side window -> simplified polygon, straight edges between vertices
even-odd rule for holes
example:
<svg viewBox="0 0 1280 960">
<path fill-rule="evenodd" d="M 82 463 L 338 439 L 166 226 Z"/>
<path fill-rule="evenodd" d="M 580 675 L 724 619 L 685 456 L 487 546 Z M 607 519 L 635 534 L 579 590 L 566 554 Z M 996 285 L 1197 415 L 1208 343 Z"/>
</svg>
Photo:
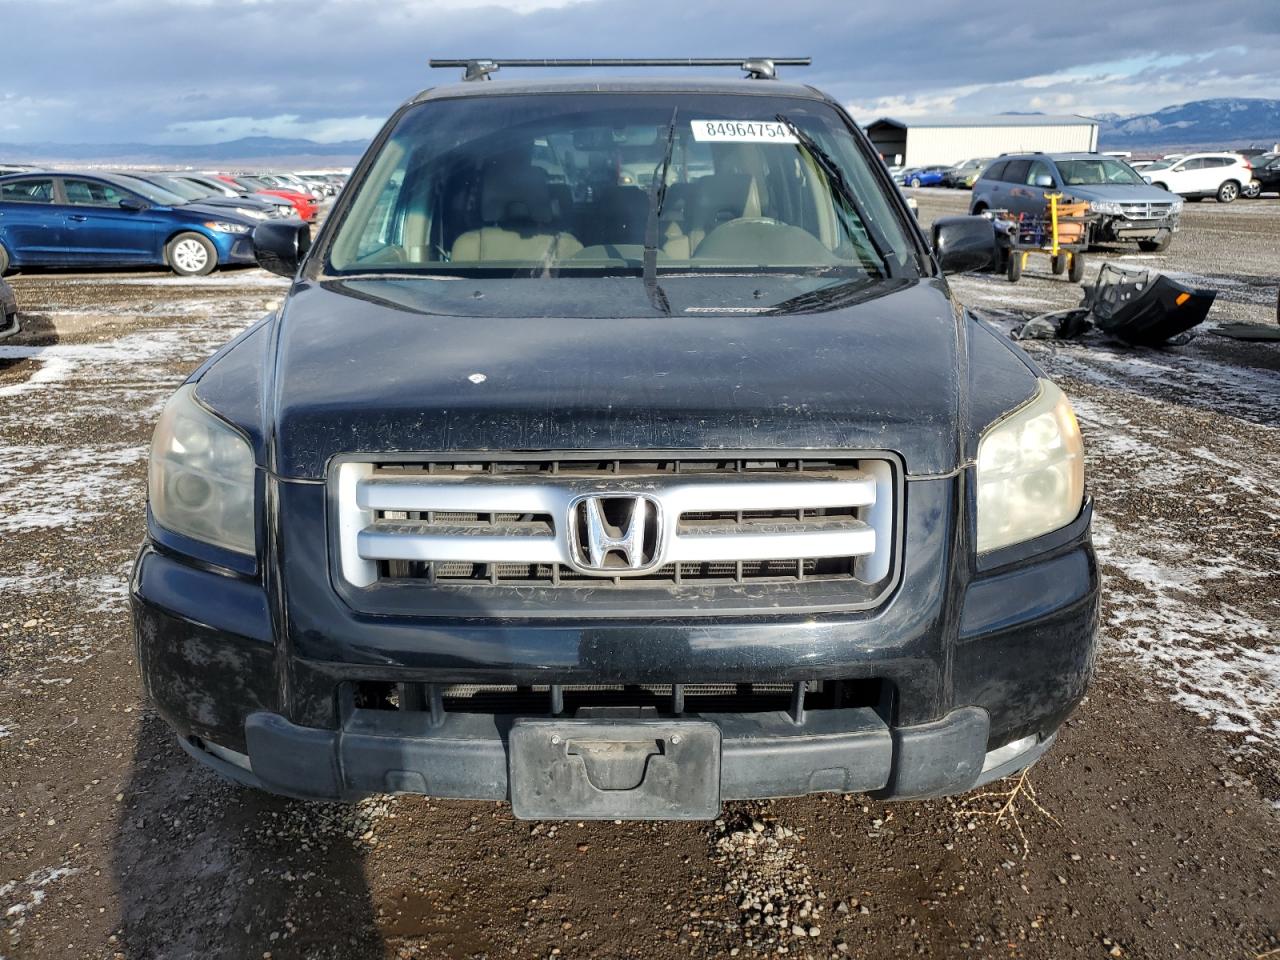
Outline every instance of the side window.
<svg viewBox="0 0 1280 960">
<path fill-rule="evenodd" d="M 103 182 L 63 178 L 63 186 L 68 204 L 76 205 L 108 207 L 117 207 L 121 201 L 130 195 L 123 190 Z"/>
<path fill-rule="evenodd" d="M 1048 177 L 1053 180 L 1052 172 L 1048 164 L 1041 160 L 1037 160 L 1031 163 L 1029 171 L 1025 181 L 1027 185 L 1035 186 L 1039 177 Z"/>
<path fill-rule="evenodd" d="M 982 179 L 991 180 L 1001 180 L 1008 161 L 999 160 L 992 163 L 982 175 Z"/>
<path fill-rule="evenodd" d="M 1231 158 L 1225 157 L 1215 157 L 1211 158 L 1207 158 L 1205 162 L 1207 167 L 1215 167 L 1217 168 L 1230 166 L 1233 162 Z"/>
<path fill-rule="evenodd" d="M 1198 170 L 1203 168 L 1205 164 L 1205 160 L 1197 158 L 1183 161 L 1174 166 L 1173 170 L 1177 171 Z"/>
<path fill-rule="evenodd" d="M 53 191 L 53 179 L 45 178 L 39 179 L 25 179 L 0 185 L 0 202 L 48 203 L 52 201 Z"/>
<path fill-rule="evenodd" d="M 1026 159 L 1016 159 L 1009 161 L 1004 171 L 1002 179 L 1007 182 L 1018 184 L 1025 184 L 1030 169 L 1031 161 Z"/>
</svg>

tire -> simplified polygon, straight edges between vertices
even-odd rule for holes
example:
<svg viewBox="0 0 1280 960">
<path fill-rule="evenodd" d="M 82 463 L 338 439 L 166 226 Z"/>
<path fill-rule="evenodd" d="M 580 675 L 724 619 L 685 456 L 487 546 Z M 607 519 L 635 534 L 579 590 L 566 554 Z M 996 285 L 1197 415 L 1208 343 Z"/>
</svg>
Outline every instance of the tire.
<svg viewBox="0 0 1280 960">
<path fill-rule="evenodd" d="M 3 245 L 0 243 L 0 276 L 4 276 L 8 270 L 10 262 L 9 254 Z"/>
<path fill-rule="evenodd" d="M 212 242 L 197 232 L 184 232 L 173 237 L 166 246 L 166 260 L 172 271 L 179 276 L 204 276 L 212 272 L 217 266 L 217 251 Z"/>
<path fill-rule="evenodd" d="M 1239 183 L 1233 180 L 1225 181 L 1219 188 L 1216 195 L 1219 203 L 1227 204 L 1235 201 L 1240 195 L 1241 189 Z"/>
<path fill-rule="evenodd" d="M 1007 279 L 1012 283 L 1017 283 L 1020 279 L 1022 275 L 1022 253 L 1016 249 L 1010 251 L 1006 272 Z"/>
<path fill-rule="evenodd" d="M 1257 199 L 1261 194 L 1262 190 L 1260 182 L 1256 180 L 1252 180 L 1242 188 L 1241 195 L 1247 199 Z"/>
<path fill-rule="evenodd" d="M 1070 255 L 1070 262 L 1068 278 L 1071 283 L 1079 283 L 1083 281 L 1085 270 L 1085 259 L 1084 254 L 1079 251 Z"/>
<path fill-rule="evenodd" d="M 981 202 L 974 205 L 974 206 L 970 214 L 975 216 L 984 214 L 988 208 L 986 204 Z"/>
<path fill-rule="evenodd" d="M 921 185 L 921 180 L 917 177 L 913 177 L 909 184 L 913 188 L 919 188 Z"/>
<path fill-rule="evenodd" d="M 1154 240 L 1138 240 L 1138 249 L 1143 252 L 1153 253 L 1164 252 L 1170 246 L 1172 239 L 1172 234 L 1167 234 Z"/>
<path fill-rule="evenodd" d="M 1069 258 L 1069 254 L 1065 253 L 1060 253 L 1051 257 L 1051 272 L 1055 275 L 1060 275 L 1064 273 L 1067 267 L 1067 262 Z"/>
</svg>

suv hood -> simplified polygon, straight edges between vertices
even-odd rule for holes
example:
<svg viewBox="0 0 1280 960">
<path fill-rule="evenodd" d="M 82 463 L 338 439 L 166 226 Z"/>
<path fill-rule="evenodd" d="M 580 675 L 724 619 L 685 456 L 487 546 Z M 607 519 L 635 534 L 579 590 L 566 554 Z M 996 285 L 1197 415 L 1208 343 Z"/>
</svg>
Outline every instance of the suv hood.
<svg viewBox="0 0 1280 960">
<path fill-rule="evenodd" d="M 640 280 L 570 280 L 589 314 L 594 297 L 609 304 L 608 315 L 589 318 L 534 316 L 475 316 L 465 302 L 506 310 L 475 289 L 476 281 L 379 280 L 299 282 L 286 301 L 279 322 L 270 409 L 271 465 L 281 477 L 322 478 L 334 455 L 448 451 L 806 449 L 890 450 L 902 455 L 909 473 L 938 475 L 957 468 L 962 447 L 960 402 L 967 372 L 961 314 L 939 281 L 910 282 L 847 306 L 804 314 L 704 314 L 672 297 L 672 316 L 649 308 Z"/>
<path fill-rule="evenodd" d="M 1177 195 L 1148 184 L 1141 185 L 1127 184 L 1089 184 L 1091 185 L 1065 186 L 1062 191 L 1080 200 L 1107 200 L 1125 202 L 1168 202 L 1178 199 Z"/>
</svg>

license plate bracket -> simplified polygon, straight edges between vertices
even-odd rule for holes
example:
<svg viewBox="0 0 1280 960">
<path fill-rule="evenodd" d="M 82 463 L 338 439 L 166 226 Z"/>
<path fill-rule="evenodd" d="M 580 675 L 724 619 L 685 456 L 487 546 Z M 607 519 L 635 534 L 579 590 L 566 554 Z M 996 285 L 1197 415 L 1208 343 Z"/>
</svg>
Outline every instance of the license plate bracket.
<svg viewBox="0 0 1280 960">
<path fill-rule="evenodd" d="M 713 820 L 720 812 L 721 740 L 719 726 L 705 721 L 617 719 L 564 720 L 521 718 L 512 726 L 509 739 L 509 781 L 513 813 L 520 819 L 656 819 Z"/>
</svg>

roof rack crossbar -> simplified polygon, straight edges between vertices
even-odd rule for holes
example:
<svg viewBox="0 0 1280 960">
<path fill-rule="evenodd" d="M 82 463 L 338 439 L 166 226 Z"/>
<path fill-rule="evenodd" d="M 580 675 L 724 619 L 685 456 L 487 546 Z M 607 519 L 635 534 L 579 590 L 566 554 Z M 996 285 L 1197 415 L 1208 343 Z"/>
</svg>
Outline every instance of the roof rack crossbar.
<svg viewBox="0 0 1280 960">
<path fill-rule="evenodd" d="M 811 64 L 811 57 L 748 57 L 744 58 L 486 58 L 431 59 L 427 62 L 431 68 L 464 68 L 463 79 L 469 81 L 488 79 L 502 67 L 560 68 L 565 67 L 679 67 L 720 66 L 735 67 L 746 72 L 750 79 L 775 79 L 777 66 L 807 66 Z"/>
</svg>

